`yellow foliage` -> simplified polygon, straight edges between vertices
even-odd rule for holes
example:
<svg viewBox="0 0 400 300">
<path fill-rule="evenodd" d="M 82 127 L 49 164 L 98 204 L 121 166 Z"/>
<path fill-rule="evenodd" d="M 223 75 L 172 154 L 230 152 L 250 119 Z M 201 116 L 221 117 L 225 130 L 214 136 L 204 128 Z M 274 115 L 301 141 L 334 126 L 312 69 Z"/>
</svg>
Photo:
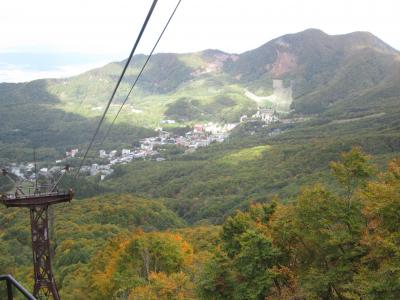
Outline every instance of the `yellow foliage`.
<svg viewBox="0 0 400 300">
<path fill-rule="evenodd" d="M 270 145 L 264 145 L 262 146 L 257 146 L 249 148 L 246 148 L 226 155 L 219 160 L 219 162 L 234 165 L 236 165 L 243 162 L 256 160 L 261 159 L 264 153 L 272 148 Z"/>
<path fill-rule="evenodd" d="M 115 240 L 110 243 L 103 251 L 99 252 L 97 256 L 92 260 L 94 262 L 93 271 L 92 275 L 90 279 L 90 288 L 95 291 L 94 299 L 98 298 L 100 295 L 101 299 L 107 299 L 112 293 L 115 287 L 112 280 L 120 254 L 125 249 L 128 244 L 128 240 L 122 236 L 118 236 Z"/>
<path fill-rule="evenodd" d="M 195 299 L 193 292 L 194 286 L 190 279 L 185 273 L 181 272 L 175 273 L 168 275 L 162 272 L 152 272 L 149 277 L 149 284 L 147 285 L 140 286 L 134 289 L 129 296 L 129 300 L 142 300 L 147 299 L 151 300 L 155 299 L 166 300 L 176 300 Z"/>
</svg>

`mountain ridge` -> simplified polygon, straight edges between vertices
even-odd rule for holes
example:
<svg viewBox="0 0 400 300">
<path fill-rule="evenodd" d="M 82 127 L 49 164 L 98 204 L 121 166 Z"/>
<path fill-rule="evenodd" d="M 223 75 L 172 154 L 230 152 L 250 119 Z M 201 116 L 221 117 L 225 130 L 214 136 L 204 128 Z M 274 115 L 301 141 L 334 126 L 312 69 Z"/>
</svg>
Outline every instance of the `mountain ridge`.
<svg viewBox="0 0 400 300">
<path fill-rule="evenodd" d="M 238 122 L 242 115 L 254 113 L 259 105 L 273 107 L 287 114 L 309 115 L 330 120 L 356 118 L 383 112 L 395 113 L 398 94 L 397 84 L 400 80 L 400 53 L 369 32 L 357 32 L 341 35 L 329 35 L 318 29 L 309 29 L 304 31 L 275 38 L 257 48 L 238 54 L 231 54 L 213 48 L 186 54 L 162 53 L 153 55 L 117 123 L 122 127 L 129 128 L 136 132 L 138 127 L 155 128 L 160 125 L 161 120 L 175 118 L 179 126 L 190 126 L 197 122 Z M 26 132 L 27 122 L 32 124 L 31 128 L 43 128 L 49 123 L 54 128 L 52 138 L 66 134 L 61 128 L 69 128 L 74 132 L 78 131 L 71 120 L 95 123 L 122 69 L 123 60 L 94 69 L 73 77 L 58 79 L 46 79 L 16 84 L 0 83 L 0 103 L 5 109 L 0 109 L 0 117 L 5 124 L 0 131 L 1 139 L 20 141 L 24 144 L 37 145 L 37 140 L 33 142 L 30 131 Z M 147 56 L 140 54 L 135 56 L 116 96 L 108 118 L 115 114 L 119 104 L 123 101 Z M 77 146 L 85 139 L 69 135 L 65 143 Z M 26 111 L 35 111 L 35 118 L 26 119 L 18 117 Z M 40 145 L 45 147 L 50 138 L 40 137 Z M 45 123 L 41 121 L 40 116 L 48 113 Z M 264 99 L 258 103 L 255 99 Z M 84 128 L 89 130 L 93 125 Z"/>
</svg>

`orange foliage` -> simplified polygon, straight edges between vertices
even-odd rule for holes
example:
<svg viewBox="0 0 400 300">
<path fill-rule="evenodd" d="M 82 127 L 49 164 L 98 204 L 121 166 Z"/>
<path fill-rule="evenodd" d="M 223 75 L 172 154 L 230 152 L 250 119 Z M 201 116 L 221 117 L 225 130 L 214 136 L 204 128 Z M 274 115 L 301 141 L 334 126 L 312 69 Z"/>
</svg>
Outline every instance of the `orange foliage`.
<svg viewBox="0 0 400 300">
<path fill-rule="evenodd" d="M 152 272 L 149 277 L 149 284 L 147 285 L 140 286 L 134 289 L 129 296 L 129 300 L 142 300 L 147 299 L 151 300 L 155 299 L 166 300 L 174 299 L 179 300 L 190 299 L 194 299 L 193 290 L 193 283 L 191 283 L 190 279 L 185 273 L 181 272 L 175 273 L 168 275 L 162 272 Z"/>
</svg>

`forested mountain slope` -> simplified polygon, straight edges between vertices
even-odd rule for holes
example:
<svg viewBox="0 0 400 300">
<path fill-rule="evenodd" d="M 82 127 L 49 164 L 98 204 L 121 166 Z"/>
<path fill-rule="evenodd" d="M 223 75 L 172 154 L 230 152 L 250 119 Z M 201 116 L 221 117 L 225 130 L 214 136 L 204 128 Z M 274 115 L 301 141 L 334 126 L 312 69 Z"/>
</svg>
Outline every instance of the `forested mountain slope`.
<svg viewBox="0 0 400 300">
<path fill-rule="evenodd" d="M 390 160 L 400 155 L 400 53 L 372 35 L 363 31 L 333 37 L 313 28 L 303 32 L 282 36 L 256 49 L 240 54 L 231 54 L 213 50 L 183 54 L 164 53 L 155 55 L 105 146 L 108 150 L 131 145 L 143 137 L 155 135 L 154 130 L 164 118 L 177 121 L 167 129 L 176 130 L 202 121 L 237 122 L 242 114 L 252 114 L 259 106 L 274 107 L 281 115 L 281 121 L 270 125 L 257 121 L 240 123 L 223 143 L 215 143 L 191 153 L 171 152 L 165 161 L 137 160 L 116 167 L 114 173 L 101 181 L 99 177 L 66 177 L 61 184 L 77 193 L 71 205 L 56 207 L 53 237 L 56 254 L 54 265 L 64 299 L 265 299 L 397 299 L 399 294 L 398 280 L 398 226 L 399 162 Z M 122 68 L 123 62 L 116 62 L 71 78 L 41 80 L 16 84 L 0 84 L 0 164 L 32 160 L 33 147 L 41 160 L 53 161 L 72 147 L 83 148 L 92 134 L 100 114 Z M 24 283 L 32 283 L 28 211 L 0 208 L 0 273 L 11 273 Z M 138 54 L 134 60 L 110 113 L 110 119 L 118 108 L 146 57 Z M 11 187 L 3 178 L 0 183 L 5 190 Z"/>
<path fill-rule="evenodd" d="M 276 198 L 267 203 L 250 203 L 246 209 L 236 212 L 224 220 L 222 226 L 196 226 L 183 228 L 184 222 L 164 206 L 162 202 L 125 195 L 113 195 L 77 201 L 69 206 L 55 208 L 56 224 L 52 237 L 57 254 L 54 265 L 61 296 L 66 300 L 107 299 L 289 299 L 397 299 L 400 289 L 399 283 L 398 198 L 400 194 L 400 160 L 391 160 L 380 173 L 371 162 L 371 157 L 365 155 L 356 147 L 342 154 L 339 161 L 330 163 L 331 172 L 327 182 L 335 182 L 333 187 L 316 180 L 298 192 L 293 203 L 281 205 L 282 199 Z M 31 270 L 28 221 L 21 210 L 7 210 L 0 209 L 0 271 L 12 273 L 29 288 Z"/>
<path fill-rule="evenodd" d="M 156 128 L 162 119 L 175 119 L 178 126 L 211 120 L 221 122 L 238 122 L 241 115 L 253 113 L 258 106 L 274 107 L 283 112 L 295 114 L 322 114 L 334 119 L 343 119 L 366 116 L 382 112 L 392 112 L 398 102 L 400 73 L 400 57 L 398 52 L 371 34 L 363 32 L 332 36 L 315 29 L 279 37 L 257 48 L 241 54 L 232 54 L 211 50 L 184 54 L 162 53 L 153 56 L 131 98 L 118 120 L 119 127 L 115 132 L 116 137 L 109 142 L 132 142 L 152 133 L 138 127 Z M 116 62 L 74 77 L 62 79 L 46 79 L 16 84 L 0 83 L 0 117 L 2 124 L 0 131 L 2 157 L 25 159 L 32 153 L 32 148 L 44 148 L 43 157 L 53 158 L 64 151 L 67 145 L 81 147 L 92 131 L 97 118 L 101 113 L 122 68 L 123 62 Z M 138 55 L 134 58 L 108 117 L 113 117 L 145 59 L 146 55 Z"/>
</svg>

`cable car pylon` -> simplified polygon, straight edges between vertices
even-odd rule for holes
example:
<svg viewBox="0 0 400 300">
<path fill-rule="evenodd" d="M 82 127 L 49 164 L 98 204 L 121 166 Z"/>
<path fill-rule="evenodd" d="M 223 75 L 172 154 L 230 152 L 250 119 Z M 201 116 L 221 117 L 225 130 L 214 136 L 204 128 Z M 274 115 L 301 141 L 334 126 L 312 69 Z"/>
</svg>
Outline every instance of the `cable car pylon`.
<svg viewBox="0 0 400 300">
<path fill-rule="evenodd" d="M 52 271 L 49 229 L 49 219 L 48 212 L 49 206 L 59 203 L 72 201 L 73 193 L 71 189 L 68 191 L 58 191 L 57 186 L 63 175 L 69 170 L 68 165 L 55 184 L 48 186 L 37 186 L 37 173 L 35 180 L 35 185 L 31 188 L 24 189 L 20 182 L 14 181 L 5 169 L 2 170 L 2 174 L 10 179 L 15 185 L 15 193 L 2 195 L 0 199 L 0 202 L 7 207 L 28 208 L 30 213 L 31 235 L 34 272 L 34 286 L 33 295 L 38 299 L 49 299 L 50 296 L 55 300 L 60 300 L 60 298 L 54 276 Z"/>
</svg>

